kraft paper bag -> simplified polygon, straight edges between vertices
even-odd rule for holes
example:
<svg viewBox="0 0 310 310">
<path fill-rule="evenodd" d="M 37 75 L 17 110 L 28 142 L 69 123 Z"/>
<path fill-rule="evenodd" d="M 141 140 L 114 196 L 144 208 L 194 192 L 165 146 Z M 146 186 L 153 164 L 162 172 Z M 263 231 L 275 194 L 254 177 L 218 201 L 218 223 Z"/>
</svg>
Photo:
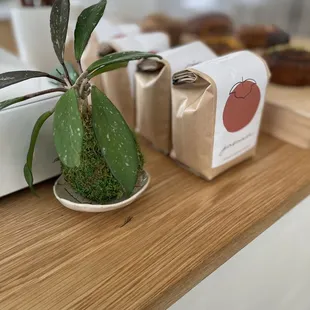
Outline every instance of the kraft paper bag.
<svg viewBox="0 0 310 310">
<path fill-rule="evenodd" d="M 216 56 L 204 43 L 198 41 L 163 52 L 158 54 L 163 57 L 163 60 L 151 59 L 147 59 L 139 63 L 135 78 L 136 76 L 136 131 L 150 141 L 154 147 L 165 154 L 169 154 L 171 150 L 171 81 L 172 75 L 178 71 L 183 70 L 190 66 L 215 58 Z"/>
<path fill-rule="evenodd" d="M 140 29 L 138 25 L 134 24 L 115 24 L 105 19 L 101 19 L 98 24 L 93 34 L 90 39 L 88 44 L 82 57 L 81 62 L 83 69 L 85 69 L 95 61 L 100 58 L 100 48 L 101 44 L 109 41 L 115 38 L 119 38 L 137 34 L 140 33 Z M 100 76 L 97 76 L 91 80 L 91 83 L 103 91 L 103 87 Z"/>
<path fill-rule="evenodd" d="M 255 155 L 256 147 L 264 104 L 266 88 L 270 76 L 268 68 L 263 60 L 253 52 L 243 51 L 234 53 L 205 62 L 189 68 L 184 71 L 175 73 L 173 77 L 172 102 L 172 134 L 173 148 L 171 156 L 195 173 L 209 180 L 231 167 Z"/>
<path fill-rule="evenodd" d="M 101 82 L 107 96 L 119 110 L 122 114 L 129 126 L 134 129 L 135 127 L 135 119 L 134 82 L 134 76 L 138 61 L 131 61 L 126 68 L 120 68 L 116 70 L 104 73 L 101 76 Z M 109 51 L 109 46 L 113 52 L 129 51 L 132 50 L 157 53 L 169 49 L 169 39 L 166 34 L 158 32 L 142 34 L 134 36 L 129 36 L 122 38 L 112 40 L 106 44 L 101 45 L 101 48 L 105 51 Z"/>
</svg>

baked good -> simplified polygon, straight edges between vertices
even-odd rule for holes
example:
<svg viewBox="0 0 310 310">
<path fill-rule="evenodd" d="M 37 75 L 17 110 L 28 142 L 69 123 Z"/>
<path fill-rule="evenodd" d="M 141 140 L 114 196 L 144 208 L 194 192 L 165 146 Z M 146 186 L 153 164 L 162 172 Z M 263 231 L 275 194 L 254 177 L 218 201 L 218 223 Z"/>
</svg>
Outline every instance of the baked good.
<svg viewBox="0 0 310 310">
<path fill-rule="evenodd" d="M 196 17 L 189 19 L 186 25 L 186 32 L 197 35 L 200 38 L 205 36 L 218 35 L 222 36 L 223 35 L 228 35 L 232 34 L 234 29 L 232 21 L 228 15 L 222 13 L 218 13 L 214 12 L 215 13 L 208 13 L 196 16 Z"/>
<path fill-rule="evenodd" d="M 180 44 L 180 37 L 183 30 L 183 23 L 180 21 L 163 14 L 151 14 L 141 21 L 140 25 L 141 31 L 144 32 L 154 32 L 158 31 L 166 33 L 169 36 L 170 40 L 170 45 L 172 46 L 176 46 Z"/>
<path fill-rule="evenodd" d="M 289 46 L 276 49 L 278 48 L 267 51 L 263 56 L 267 63 L 271 72 L 271 82 L 278 84 L 292 86 L 303 86 L 310 85 L 310 52 L 304 49 L 300 49 Z"/>
<path fill-rule="evenodd" d="M 239 38 L 248 49 L 265 48 L 281 44 L 285 44 L 289 43 L 290 39 L 289 34 L 284 31 L 276 26 L 272 25 L 245 25 L 240 27 L 238 34 Z"/>
<path fill-rule="evenodd" d="M 206 36 L 201 38 L 201 41 L 205 43 L 219 56 L 244 49 L 244 47 L 241 41 L 237 38 L 233 36 Z"/>
</svg>

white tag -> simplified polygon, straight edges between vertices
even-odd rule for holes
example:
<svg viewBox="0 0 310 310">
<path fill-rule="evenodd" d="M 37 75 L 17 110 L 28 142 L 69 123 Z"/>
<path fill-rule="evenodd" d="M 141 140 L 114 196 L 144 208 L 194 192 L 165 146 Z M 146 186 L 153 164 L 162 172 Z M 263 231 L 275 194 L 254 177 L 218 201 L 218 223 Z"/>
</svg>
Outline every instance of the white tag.
<svg viewBox="0 0 310 310">
<path fill-rule="evenodd" d="M 154 32 L 152 33 L 145 33 L 135 36 L 135 40 L 140 43 L 141 47 L 141 50 L 146 52 L 157 53 L 164 51 L 170 48 L 170 43 L 168 35 L 164 33 L 160 32 Z"/>
<path fill-rule="evenodd" d="M 217 57 L 215 53 L 206 45 L 200 41 L 196 41 L 191 43 L 175 48 L 165 51 L 159 54 L 170 64 L 171 70 L 171 77 L 175 73 L 183 70 L 189 67 L 191 67 L 205 61 L 210 60 Z"/>
<path fill-rule="evenodd" d="M 118 25 L 120 33 L 120 35 L 127 35 L 125 36 L 132 35 L 136 35 L 140 33 L 140 27 L 136 24 L 121 24 L 119 25 Z"/>
<path fill-rule="evenodd" d="M 212 164 L 212 168 L 218 167 L 232 160 L 251 149 L 256 145 L 264 103 L 266 88 L 268 81 L 268 76 L 267 69 L 262 59 L 257 56 L 253 53 L 246 51 L 241 51 L 208 61 L 193 67 L 192 68 L 206 74 L 212 78 L 216 85 L 216 99 L 217 97 Z M 208 117 L 206 114 L 206 121 Z"/>
<path fill-rule="evenodd" d="M 135 35 L 139 33 L 140 29 L 138 25 L 134 24 L 114 24 L 109 21 L 105 19 L 101 19 L 95 29 L 95 33 L 97 37 L 98 42 L 104 42 L 109 41 L 114 38 L 118 38 L 125 37 L 129 35 Z"/>
<path fill-rule="evenodd" d="M 168 36 L 164 33 L 158 32 L 151 33 L 144 33 L 132 36 L 116 39 L 110 40 L 111 45 L 117 48 L 118 51 L 128 51 L 133 50 L 147 52 L 151 52 L 158 53 L 169 49 L 169 40 Z"/>
</svg>

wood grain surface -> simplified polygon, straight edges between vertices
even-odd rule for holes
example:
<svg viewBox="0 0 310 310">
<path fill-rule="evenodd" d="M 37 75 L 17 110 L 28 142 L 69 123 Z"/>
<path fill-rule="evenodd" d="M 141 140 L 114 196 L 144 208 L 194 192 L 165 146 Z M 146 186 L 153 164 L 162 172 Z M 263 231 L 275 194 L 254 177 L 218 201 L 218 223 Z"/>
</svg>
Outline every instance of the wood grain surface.
<svg viewBox="0 0 310 310">
<path fill-rule="evenodd" d="M 211 182 L 207 182 L 180 168 L 173 161 L 143 144 L 147 162 L 146 168 L 152 176 L 151 188 L 134 204 L 124 209 L 104 214 L 94 214 L 78 213 L 62 207 L 54 198 L 52 192 L 52 180 L 37 186 L 38 198 L 32 195 L 28 189 L 0 199 L 0 309 L 121 309 L 165 309 L 242 248 L 273 223 L 299 201 L 310 193 L 310 152 L 281 142 L 266 135 L 261 135 L 257 157 L 235 167 Z"/>
<path fill-rule="evenodd" d="M 207 182 L 178 167 L 172 160 L 146 147 L 147 169 L 152 177 L 151 187 L 142 198 L 131 206 L 121 210 L 104 214 L 90 214 L 78 213 L 64 208 L 53 198 L 51 181 L 37 186 L 40 198 L 35 197 L 27 190 L 0 199 L 0 309 L 165 309 L 228 259 L 269 226 L 310 192 L 310 152 L 281 142 L 266 135 L 261 135 L 257 157 L 237 166 L 211 182 Z M 133 218 L 124 227 L 123 224 L 129 217 Z"/>
</svg>

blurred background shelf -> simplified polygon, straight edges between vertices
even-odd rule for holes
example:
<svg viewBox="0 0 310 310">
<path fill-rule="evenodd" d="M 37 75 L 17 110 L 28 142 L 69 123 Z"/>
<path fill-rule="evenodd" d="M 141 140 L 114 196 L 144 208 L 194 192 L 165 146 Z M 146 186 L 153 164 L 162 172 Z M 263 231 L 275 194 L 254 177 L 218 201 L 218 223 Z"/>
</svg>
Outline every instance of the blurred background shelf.
<svg viewBox="0 0 310 310">
<path fill-rule="evenodd" d="M 234 20 L 237 25 L 246 23 L 251 24 L 259 23 L 264 24 L 273 23 L 292 34 L 306 35 L 310 35 L 310 29 L 308 21 L 308 17 L 310 10 L 310 1 L 306 0 L 147 0 L 149 1 L 137 0 L 128 1 L 120 0 L 114 0 L 109 2 L 106 11 L 106 16 L 112 18 L 130 22 L 134 22 L 138 21 L 146 15 L 150 13 L 157 12 L 165 13 L 174 17 L 185 18 L 208 11 L 221 11 L 229 14 Z M 98 0 L 78 0 L 74 2 L 79 2 L 86 5 L 95 3 Z"/>
<path fill-rule="evenodd" d="M 181 18 L 185 18 L 208 11 L 221 11 L 229 14 L 234 20 L 237 25 L 247 23 L 251 24 L 256 23 L 268 23 L 272 22 L 292 34 L 305 35 L 310 35 L 310 29 L 308 19 L 310 8 L 310 1 L 306 0 L 147 0 L 149 1 L 137 0 L 128 1 L 120 0 L 113 0 L 108 3 L 105 16 L 115 20 L 130 22 L 136 22 L 142 19 L 146 15 L 155 12 L 167 13 L 172 16 Z M 10 16 L 9 7 L 19 2 L 16 0 L 0 0 L 0 20 L 9 19 Z M 85 6 L 98 2 L 96 0 L 72 0 L 71 5 L 78 4 Z"/>
</svg>

